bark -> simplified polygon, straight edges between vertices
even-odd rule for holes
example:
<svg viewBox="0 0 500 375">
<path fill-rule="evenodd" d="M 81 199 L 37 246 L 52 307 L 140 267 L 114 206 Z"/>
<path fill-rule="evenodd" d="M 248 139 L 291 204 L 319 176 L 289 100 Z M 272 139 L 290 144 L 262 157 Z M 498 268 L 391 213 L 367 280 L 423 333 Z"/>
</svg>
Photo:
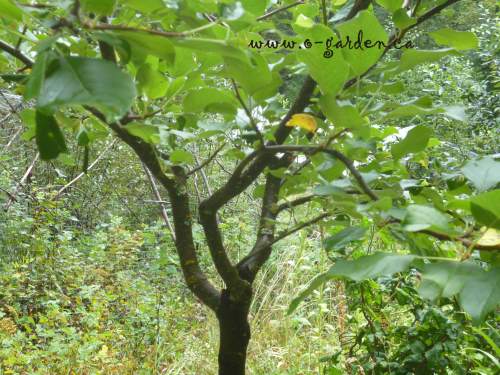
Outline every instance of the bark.
<svg viewBox="0 0 500 375">
<path fill-rule="evenodd" d="M 223 290 L 217 316 L 219 323 L 220 335 L 219 354 L 218 358 L 219 368 L 219 375 L 245 375 L 245 368 L 248 344 L 250 339 L 250 326 L 248 320 L 248 315 L 251 298 L 244 302 L 236 302 L 232 300 L 228 290 Z"/>
</svg>

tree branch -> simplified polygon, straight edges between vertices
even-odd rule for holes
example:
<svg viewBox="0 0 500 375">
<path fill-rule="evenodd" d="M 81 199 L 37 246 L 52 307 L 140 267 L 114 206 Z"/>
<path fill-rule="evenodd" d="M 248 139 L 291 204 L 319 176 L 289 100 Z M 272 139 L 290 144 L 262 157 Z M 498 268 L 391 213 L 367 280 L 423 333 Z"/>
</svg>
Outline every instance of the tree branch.
<svg viewBox="0 0 500 375">
<path fill-rule="evenodd" d="M 279 152 L 302 152 L 311 155 L 321 152 L 326 153 L 338 159 L 346 166 L 358 183 L 363 192 L 367 195 L 373 200 L 378 200 L 377 195 L 370 189 L 368 185 L 354 165 L 353 162 L 342 153 L 336 150 L 328 149 L 323 146 L 310 146 L 290 145 L 266 146 L 264 152 L 278 153 Z"/>
<path fill-rule="evenodd" d="M 175 243 L 175 233 L 173 228 L 165 206 L 166 202 L 163 201 L 156 183 L 153 176 L 147 167 L 143 163 L 143 168 L 147 176 L 151 186 L 154 195 L 157 200 L 157 202 L 160 206 L 162 216 L 167 227 Z"/>
<path fill-rule="evenodd" d="M 272 241 L 270 245 L 272 245 L 277 242 L 299 231 L 304 228 L 314 224 L 322 220 L 323 219 L 332 215 L 332 213 L 324 213 L 310 220 L 300 224 L 292 228 L 277 235 L 275 239 Z"/>
<path fill-rule="evenodd" d="M 213 161 L 218 154 L 219 154 L 226 145 L 226 143 L 224 143 L 211 155 L 210 155 L 208 159 L 207 159 L 202 163 L 197 166 L 193 169 L 191 171 L 187 172 L 187 176 L 189 176 L 193 174 L 202 169 Z"/>
<path fill-rule="evenodd" d="M 431 9 L 427 12 L 421 16 L 417 18 L 416 22 L 402 30 L 401 30 L 399 34 L 394 34 L 387 45 L 379 59 L 361 75 L 350 80 L 344 86 L 344 90 L 351 87 L 362 78 L 372 71 L 386 54 L 397 42 L 401 40 L 406 33 L 410 30 L 416 27 L 425 21 L 431 18 L 435 15 L 439 13 L 444 9 L 456 3 L 461 0 L 449 0 L 444 3 Z"/>
<path fill-rule="evenodd" d="M 196 33 L 217 25 L 217 22 L 213 22 L 191 30 L 179 32 L 171 31 L 164 31 L 151 29 L 139 28 L 131 27 L 123 25 L 114 25 L 105 23 L 93 25 L 88 23 L 83 24 L 82 27 L 88 30 L 111 31 L 135 32 L 140 33 L 145 33 L 162 37 L 169 38 L 182 38 L 187 37 Z"/>
<path fill-rule="evenodd" d="M 369 8 L 367 7 L 371 4 L 371 0 L 356 0 L 349 12 L 347 16 L 345 17 L 344 21 L 348 20 L 356 16 L 356 14 L 363 10 Z"/>
<path fill-rule="evenodd" d="M 164 171 L 154 147 L 140 138 L 130 134 L 120 122 L 108 123 L 104 115 L 98 110 L 89 106 L 84 106 L 88 111 L 108 125 L 121 140 L 130 146 L 149 171 L 162 185 L 167 190 L 172 207 L 172 214 L 174 221 L 175 244 L 179 256 L 184 278 L 189 289 L 205 304 L 214 311 L 218 310 L 220 304 L 221 294 L 212 284 L 201 269 L 198 259 L 192 231 L 192 218 L 187 187 L 187 177 L 183 168 L 176 166 L 171 168 L 174 176 L 170 178 Z M 100 46 L 103 58 L 106 52 L 101 49 L 105 46 Z M 124 120 L 129 120 L 128 115 Z"/>
<path fill-rule="evenodd" d="M 232 80 L 231 78 L 232 85 L 235 92 L 235 95 L 237 99 L 241 105 L 249 119 L 251 125 L 257 134 L 258 137 L 261 143 L 261 147 L 265 145 L 265 142 L 263 136 L 258 127 L 253 117 L 251 112 L 244 101 L 240 94 L 239 90 L 236 83 L 233 78 Z"/>
<path fill-rule="evenodd" d="M 317 197 L 317 195 L 311 194 L 312 195 L 307 195 L 296 199 L 291 201 L 287 201 L 281 204 L 276 208 L 276 212 L 279 213 L 287 209 L 293 208 L 309 202 L 316 197 Z"/>
<path fill-rule="evenodd" d="M 192 219 L 189 202 L 189 198 L 186 187 L 186 177 L 182 169 L 178 167 L 172 167 L 176 179 L 172 179 L 165 174 L 152 146 L 138 138 L 131 135 L 119 124 L 114 123 L 108 124 L 120 138 L 132 148 L 142 161 L 148 168 L 156 179 L 165 187 L 168 192 L 172 207 L 172 213 L 174 220 L 175 235 L 177 252 L 178 252 L 185 280 L 189 288 L 208 306 L 215 311 L 217 310 L 220 302 L 220 294 L 209 281 L 200 267 L 197 255 L 192 232 Z"/>
<path fill-rule="evenodd" d="M 116 64 L 117 60 L 116 61 L 116 56 L 114 48 L 109 44 L 99 39 L 98 43 L 101 54 L 104 59 L 112 62 Z M 107 23 L 107 17 L 101 17 L 101 22 Z M 76 14 L 78 15 L 78 10 L 76 10 Z M 75 8 L 77 7 L 75 2 Z"/>
<path fill-rule="evenodd" d="M 226 183 L 207 199 L 202 204 L 206 209 L 217 210 L 225 204 L 248 188 L 263 171 L 273 160 L 273 156 L 259 151 L 254 151 L 249 155 L 240 163 Z M 316 85 L 317 84 L 308 76 L 296 100 L 285 116 L 281 121 L 274 135 L 277 144 L 283 143 L 291 131 L 291 127 L 286 127 L 286 124 L 294 114 L 303 112 L 307 105 Z"/>
<path fill-rule="evenodd" d="M 221 294 L 212 284 L 201 269 L 198 259 L 192 231 L 192 218 L 186 184 L 187 177 L 182 168 L 173 166 L 174 178 L 169 177 L 163 170 L 154 147 L 140 138 L 131 134 L 119 123 L 107 123 L 105 117 L 101 112 L 94 108 L 86 106 L 85 108 L 110 127 L 118 137 L 132 148 L 143 164 L 145 164 L 153 175 L 167 190 L 172 206 L 172 215 L 174 219 L 174 226 L 176 241 L 176 247 L 184 277 L 189 289 L 209 307 L 214 311 L 218 309 Z"/>
<path fill-rule="evenodd" d="M 423 22 L 431 18 L 446 8 L 456 3 L 461 0 L 449 0 L 431 9 L 422 15 L 418 17 L 416 23 L 407 27 L 405 30 L 408 31 L 416 27 L 422 23 Z"/>
<path fill-rule="evenodd" d="M 364 193 L 370 197 L 372 201 L 377 201 L 379 198 L 370 188 L 359 172 L 355 167 L 352 161 L 339 151 L 328 149 L 321 148 L 323 147 L 286 145 L 287 146 L 270 146 L 266 147 L 265 151 L 276 152 L 302 152 L 312 154 L 319 152 L 328 153 L 341 161 L 346 166 L 357 181 Z M 480 245 L 473 241 L 467 236 L 457 237 L 453 237 L 449 235 L 428 230 L 423 230 L 418 233 L 424 233 L 432 236 L 440 240 L 455 241 L 461 242 L 466 247 L 489 251 L 496 250 L 500 250 L 500 244 L 492 245 Z M 395 222 L 400 222 L 399 220 L 395 220 Z"/>
<path fill-rule="evenodd" d="M 62 194 L 65 191 L 74 184 L 80 179 L 87 174 L 83 172 L 79 174 L 68 183 L 61 188 L 57 193 L 54 198 L 54 199 L 58 199 Z M 110 148 L 115 144 L 115 141 L 114 141 L 108 145 L 94 161 L 94 162 L 89 165 L 87 169 L 87 171 L 91 170 L 105 155 Z"/>
<path fill-rule="evenodd" d="M 14 199 L 19 189 L 22 186 L 32 173 L 33 170 L 40 156 L 39 152 L 36 155 L 18 183 L 13 193 L 9 195 L 9 200 L 5 203 L 4 208 L 5 211 L 8 211 L 15 199 Z"/>
<path fill-rule="evenodd" d="M 305 3 L 305 0 L 299 0 L 291 4 L 275 9 L 257 18 L 257 21 L 261 21 L 271 17 L 276 14 L 287 10 L 294 7 Z"/>
<path fill-rule="evenodd" d="M 457 241 L 462 243 L 465 247 L 469 248 L 473 248 L 478 250 L 489 251 L 500 251 L 500 244 L 486 245 L 477 244 L 476 241 L 471 240 L 468 236 L 457 237 L 453 237 L 445 234 L 429 230 L 422 230 L 417 233 L 422 233 L 427 234 L 431 236 L 440 240 L 449 241 Z"/>
<path fill-rule="evenodd" d="M 22 62 L 28 67 L 32 67 L 34 64 L 33 60 L 32 60 L 14 47 L 0 40 L 0 50 L 2 50 L 14 57 Z"/>
<path fill-rule="evenodd" d="M 239 274 L 248 281 L 252 282 L 259 270 L 269 257 L 272 250 L 271 244 L 274 238 L 277 214 L 278 214 L 274 208 L 279 197 L 279 193 L 281 186 L 281 179 L 271 174 L 267 174 L 265 189 L 262 204 L 261 213 L 256 241 L 253 248 L 246 257 L 239 262 L 238 266 Z"/>
</svg>

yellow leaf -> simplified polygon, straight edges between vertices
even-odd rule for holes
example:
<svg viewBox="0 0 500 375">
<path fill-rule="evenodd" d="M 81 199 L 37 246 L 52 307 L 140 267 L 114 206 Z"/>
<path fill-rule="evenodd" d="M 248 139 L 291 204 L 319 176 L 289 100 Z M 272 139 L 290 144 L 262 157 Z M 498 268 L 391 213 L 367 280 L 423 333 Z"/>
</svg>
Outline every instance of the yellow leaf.
<svg viewBox="0 0 500 375">
<path fill-rule="evenodd" d="M 493 246 L 500 245 L 500 231 L 497 230 L 489 227 L 477 243 L 478 245 L 487 246 Z"/>
<path fill-rule="evenodd" d="M 302 113 L 303 114 L 296 114 L 292 116 L 292 117 L 286 124 L 287 127 L 299 127 L 304 129 L 312 133 L 316 131 L 318 126 L 317 125 L 316 119 L 312 116 L 311 115 Z"/>
<path fill-rule="evenodd" d="M 108 354 L 109 349 L 107 345 L 103 345 L 101 349 L 98 354 L 99 357 L 106 357 Z"/>
</svg>

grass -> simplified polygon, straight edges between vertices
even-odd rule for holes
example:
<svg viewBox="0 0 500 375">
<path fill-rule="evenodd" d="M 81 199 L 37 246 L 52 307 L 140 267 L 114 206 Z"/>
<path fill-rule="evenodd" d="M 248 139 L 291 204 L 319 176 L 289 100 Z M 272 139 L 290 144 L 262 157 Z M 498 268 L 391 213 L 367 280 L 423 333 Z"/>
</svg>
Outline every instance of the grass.
<svg viewBox="0 0 500 375">
<path fill-rule="evenodd" d="M 217 323 L 213 314 L 195 300 L 185 287 L 174 264 L 175 256 L 169 244 L 156 237 L 157 227 L 134 231 L 126 229 L 117 222 L 88 235 L 59 235 L 56 242 L 47 228 L 39 228 L 35 236 L 22 238 L 37 244 L 35 253 L 28 253 L 22 262 L 6 263 L 0 273 L 0 321 L 14 323 L 14 331 L 0 331 L 0 374 L 216 374 L 218 335 Z M 251 310 L 252 338 L 248 355 L 248 374 L 305 374 L 320 373 L 320 356 L 329 354 L 338 345 L 336 313 L 334 306 L 336 289 L 323 290 L 306 305 L 291 315 L 287 315 L 288 304 L 301 288 L 319 271 L 322 251 L 317 237 L 312 239 L 303 234 L 277 247 L 274 258 L 262 272 L 255 285 L 255 300 Z M 14 244 L 16 234 L 5 231 L 0 246 L 5 249 Z"/>
</svg>

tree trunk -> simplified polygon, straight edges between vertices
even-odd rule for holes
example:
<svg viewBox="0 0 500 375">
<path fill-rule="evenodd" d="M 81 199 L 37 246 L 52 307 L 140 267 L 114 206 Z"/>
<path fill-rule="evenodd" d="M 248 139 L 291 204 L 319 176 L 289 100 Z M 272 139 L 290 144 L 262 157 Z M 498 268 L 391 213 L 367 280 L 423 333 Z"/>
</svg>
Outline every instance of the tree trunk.
<svg viewBox="0 0 500 375">
<path fill-rule="evenodd" d="M 221 303 L 217 315 L 219 323 L 220 335 L 220 340 L 218 361 L 219 365 L 219 375 L 244 375 L 248 343 L 250 339 L 250 327 L 248 321 L 248 313 L 251 300 L 244 302 L 235 302 L 230 299 L 230 293 L 226 290 L 222 290 Z"/>
</svg>

